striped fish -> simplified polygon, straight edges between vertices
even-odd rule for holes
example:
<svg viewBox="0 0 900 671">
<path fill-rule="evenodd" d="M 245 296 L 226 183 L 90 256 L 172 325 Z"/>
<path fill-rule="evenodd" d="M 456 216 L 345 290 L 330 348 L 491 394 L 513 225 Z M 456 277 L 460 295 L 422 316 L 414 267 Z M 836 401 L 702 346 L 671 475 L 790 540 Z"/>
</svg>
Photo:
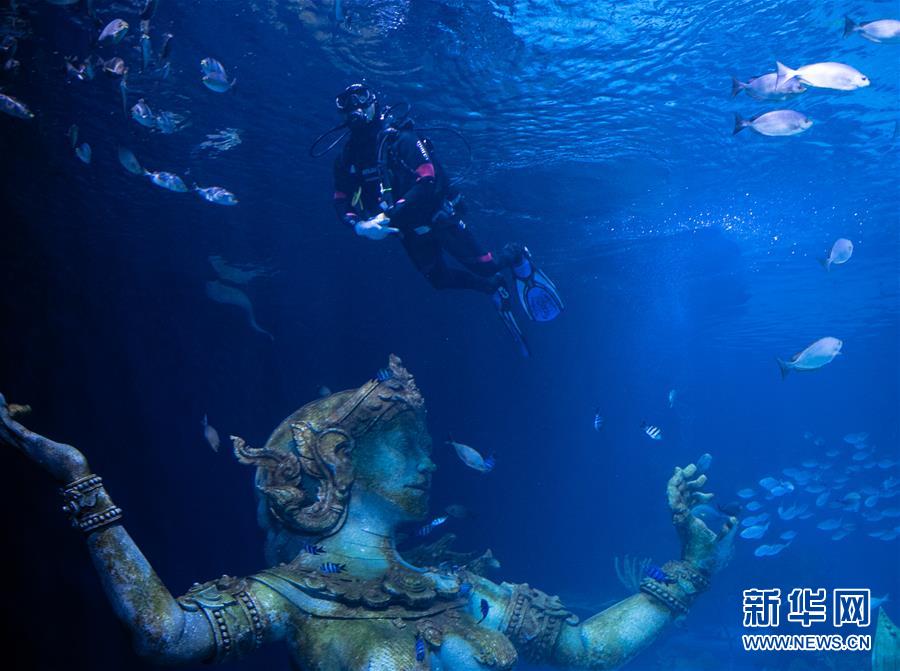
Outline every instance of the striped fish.
<svg viewBox="0 0 900 671">
<path fill-rule="evenodd" d="M 331 562 L 325 562 L 320 566 L 320 570 L 324 573 L 329 574 L 336 574 L 344 572 L 346 569 L 346 564 L 338 564 Z"/>
<path fill-rule="evenodd" d="M 641 428 L 647 436 L 654 440 L 662 440 L 662 433 L 660 429 L 654 425 L 650 425 L 645 422 L 641 424 Z"/>
<path fill-rule="evenodd" d="M 424 640 L 420 637 L 422 636 L 417 633 L 415 643 L 415 656 L 417 662 L 423 662 L 425 658 L 426 649 Z"/>
<path fill-rule="evenodd" d="M 315 555 L 324 554 L 326 550 L 325 550 L 323 546 L 312 544 L 305 544 L 301 547 L 301 551 L 311 555 Z"/>
<path fill-rule="evenodd" d="M 599 408 L 598 408 L 595 413 L 593 421 L 593 427 L 595 431 L 600 431 L 604 424 L 604 418 L 601 414 Z"/>
<path fill-rule="evenodd" d="M 448 517 L 446 516 L 442 516 L 434 519 L 430 522 L 421 527 L 417 532 L 417 536 L 422 537 L 427 535 L 435 528 L 443 524 L 447 521 Z"/>
</svg>

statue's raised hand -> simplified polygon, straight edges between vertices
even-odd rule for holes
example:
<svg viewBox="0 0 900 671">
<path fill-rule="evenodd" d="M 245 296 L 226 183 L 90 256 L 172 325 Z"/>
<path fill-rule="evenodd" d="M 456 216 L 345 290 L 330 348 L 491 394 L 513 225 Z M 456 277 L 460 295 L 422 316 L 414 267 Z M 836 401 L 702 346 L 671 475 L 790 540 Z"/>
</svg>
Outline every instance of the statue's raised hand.
<svg viewBox="0 0 900 671">
<path fill-rule="evenodd" d="M 14 419 L 14 415 L 27 413 L 27 406 L 8 406 L 5 399 L 0 393 L 0 443 L 15 447 L 39 465 L 60 483 L 69 483 L 88 474 L 89 470 L 87 461 L 83 454 L 72 446 L 56 442 L 28 430 Z"/>
<path fill-rule="evenodd" d="M 682 543 L 683 559 L 708 573 L 712 573 L 717 569 L 730 544 L 737 521 L 737 517 L 722 515 L 720 527 L 712 530 L 707 524 L 692 513 L 693 507 L 707 503 L 714 495 L 700 491 L 706 483 L 707 476 L 702 474 L 694 478 L 697 473 L 696 465 L 690 464 L 683 468 L 677 467 L 667 486 L 668 501 L 673 515 L 673 521 Z"/>
</svg>

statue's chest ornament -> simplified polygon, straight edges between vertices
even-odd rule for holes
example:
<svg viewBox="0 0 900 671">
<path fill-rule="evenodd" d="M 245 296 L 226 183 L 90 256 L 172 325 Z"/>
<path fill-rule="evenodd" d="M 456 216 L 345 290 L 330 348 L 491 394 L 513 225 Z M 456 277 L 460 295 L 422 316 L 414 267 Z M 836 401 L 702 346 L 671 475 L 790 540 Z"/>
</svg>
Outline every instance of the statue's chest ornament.
<svg viewBox="0 0 900 671">
<path fill-rule="evenodd" d="M 346 574 L 327 574 L 292 563 L 261 572 L 252 578 L 279 593 L 300 610 L 316 619 L 388 621 L 396 630 L 426 643 L 431 653 L 439 653 L 447 637 L 455 634 L 468 643 L 476 660 L 487 668 L 511 669 L 517 658 L 516 650 L 504 634 L 478 626 L 466 610 L 470 596 L 461 592 L 459 579 L 436 580 L 427 574 L 417 572 L 396 564 L 378 578 L 365 579 Z"/>
</svg>

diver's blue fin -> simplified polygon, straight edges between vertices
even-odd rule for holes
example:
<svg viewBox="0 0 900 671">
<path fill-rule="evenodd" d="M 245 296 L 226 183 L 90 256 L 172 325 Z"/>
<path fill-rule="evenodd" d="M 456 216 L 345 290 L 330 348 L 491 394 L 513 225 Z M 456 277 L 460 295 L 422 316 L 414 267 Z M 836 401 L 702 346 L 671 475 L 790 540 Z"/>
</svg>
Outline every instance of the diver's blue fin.
<svg viewBox="0 0 900 671">
<path fill-rule="evenodd" d="M 513 264 L 513 273 L 519 298 L 524 310 L 532 321 L 545 322 L 555 320 L 564 309 L 564 305 L 556 287 L 549 277 L 534 265 L 527 248 L 523 248 L 522 256 L 519 262 Z"/>
<path fill-rule="evenodd" d="M 526 358 L 530 358 L 530 350 L 524 335 L 515 318 L 511 310 L 509 293 L 504 286 L 500 286 L 495 292 L 492 297 L 501 319 L 505 327 L 512 337 L 518 346 L 521 354 Z"/>
</svg>

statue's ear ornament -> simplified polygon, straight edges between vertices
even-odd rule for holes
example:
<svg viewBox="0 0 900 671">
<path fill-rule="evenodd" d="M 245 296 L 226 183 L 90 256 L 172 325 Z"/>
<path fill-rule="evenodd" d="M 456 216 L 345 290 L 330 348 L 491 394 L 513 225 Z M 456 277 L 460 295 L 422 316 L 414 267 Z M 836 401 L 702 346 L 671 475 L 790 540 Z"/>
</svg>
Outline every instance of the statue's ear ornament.
<svg viewBox="0 0 900 671">
<path fill-rule="evenodd" d="M 352 457 L 358 439 L 380 423 L 389 422 L 405 412 L 424 412 L 424 400 L 413 379 L 397 356 L 391 355 L 387 368 L 380 371 L 375 379 L 368 381 L 323 417 L 319 406 L 328 399 L 312 402 L 293 415 L 286 432 L 279 427 L 263 448 L 252 448 L 240 437 L 232 436 L 235 455 L 240 463 L 257 467 L 256 487 L 264 499 L 269 513 L 282 524 L 296 532 L 320 537 L 336 532 L 344 522 L 354 475 Z"/>
</svg>

